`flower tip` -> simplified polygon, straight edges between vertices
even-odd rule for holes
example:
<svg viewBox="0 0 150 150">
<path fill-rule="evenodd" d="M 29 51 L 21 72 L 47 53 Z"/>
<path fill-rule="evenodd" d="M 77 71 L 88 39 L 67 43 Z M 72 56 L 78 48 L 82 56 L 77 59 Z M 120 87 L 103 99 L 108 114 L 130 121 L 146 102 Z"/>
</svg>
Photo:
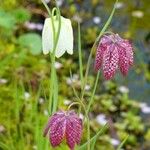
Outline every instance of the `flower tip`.
<svg viewBox="0 0 150 150">
<path fill-rule="evenodd" d="M 43 50 L 43 54 L 46 55 L 49 53 L 49 50 Z"/>
</svg>

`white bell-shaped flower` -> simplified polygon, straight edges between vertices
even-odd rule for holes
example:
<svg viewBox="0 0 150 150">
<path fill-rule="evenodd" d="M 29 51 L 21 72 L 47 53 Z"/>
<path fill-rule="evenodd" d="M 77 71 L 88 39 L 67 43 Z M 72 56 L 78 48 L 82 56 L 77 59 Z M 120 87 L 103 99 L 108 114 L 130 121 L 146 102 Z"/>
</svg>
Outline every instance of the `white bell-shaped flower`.
<svg viewBox="0 0 150 150">
<path fill-rule="evenodd" d="M 73 54 L 73 31 L 70 19 L 67 19 L 61 16 L 61 25 L 60 32 L 56 49 L 55 54 L 56 57 L 58 58 L 62 56 L 65 52 L 66 50 L 68 54 Z M 43 52 L 44 54 L 48 54 L 49 52 L 53 52 L 53 34 L 51 18 L 46 18 L 45 21 L 42 34 L 42 40 Z M 57 32 L 59 24 L 58 18 L 57 20 L 55 16 L 54 17 L 54 24 L 56 32 Z"/>
</svg>

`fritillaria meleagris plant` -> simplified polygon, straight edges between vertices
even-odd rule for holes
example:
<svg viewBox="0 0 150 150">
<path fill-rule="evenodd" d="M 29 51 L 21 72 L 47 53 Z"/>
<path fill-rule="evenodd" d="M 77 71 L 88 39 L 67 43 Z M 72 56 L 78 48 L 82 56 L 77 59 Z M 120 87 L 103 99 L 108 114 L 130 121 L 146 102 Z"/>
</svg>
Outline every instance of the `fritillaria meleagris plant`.
<svg viewBox="0 0 150 150">
<path fill-rule="evenodd" d="M 133 63 L 133 49 L 131 44 L 128 40 L 124 39 L 123 39 L 117 34 L 110 34 L 108 35 L 103 35 L 102 38 L 101 38 L 97 49 L 95 63 L 95 70 L 98 71 L 102 66 L 103 68 L 103 72 L 105 79 L 107 79 L 108 80 L 113 78 L 115 74 L 118 67 L 123 75 L 127 75 L 128 71 L 130 67 Z"/>
<path fill-rule="evenodd" d="M 49 135 L 50 142 L 53 147 L 55 147 L 59 145 L 64 140 L 62 139 L 66 139 L 67 145 L 69 146 L 70 150 L 74 150 L 75 144 L 79 144 L 81 139 L 82 129 L 82 121 L 77 115 L 74 111 L 59 111 L 57 112 L 51 116 L 46 127 L 44 131 L 44 136 Z"/>
</svg>

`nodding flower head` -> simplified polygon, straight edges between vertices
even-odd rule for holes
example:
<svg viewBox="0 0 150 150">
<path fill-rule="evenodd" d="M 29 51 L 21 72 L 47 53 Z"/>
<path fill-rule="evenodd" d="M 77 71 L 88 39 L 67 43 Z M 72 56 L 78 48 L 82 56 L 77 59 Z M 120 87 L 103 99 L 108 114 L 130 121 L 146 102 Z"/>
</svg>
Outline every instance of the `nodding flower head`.
<svg viewBox="0 0 150 150">
<path fill-rule="evenodd" d="M 66 52 L 71 55 L 73 54 L 73 32 L 72 25 L 70 19 L 65 18 L 61 16 L 61 25 L 60 32 L 56 48 L 55 55 L 58 59 L 60 57 Z M 43 52 L 44 54 L 48 54 L 50 51 L 52 54 L 54 47 L 54 41 L 53 37 L 54 37 L 53 33 L 53 29 L 52 22 L 51 18 L 46 18 L 45 20 L 43 29 L 42 34 L 42 42 Z M 59 22 L 56 16 L 53 17 L 54 21 L 54 26 L 57 32 L 59 24 Z"/>
<path fill-rule="evenodd" d="M 46 127 L 44 131 L 44 135 L 45 137 L 48 133 L 49 134 L 49 138 L 52 146 L 55 147 L 59 145 L 62 141 L 64 139 L 66 139 L 67 145 L 69 146 L 70 150 L 74 150 L 75 144 L 79 144 L 81 139 L 82 129 L 82 120 L 76 115 L 74 111 L 70 111 L 64 112 L 65 111 L 60 111 L 51 116 Z"/>
<path fill-rule="evenodd" d="M 133 49 L 131 44 L 128 40 L 124 39 L 123 39 L 117 34 L 110 34 L 108 35 L 103 35 L 99 43 L 96 54 L 95 65 L 94 67 L 97 72 L 102 66 L 103 68 L 103 73 L 106 80 L 112 79 L 113 78 L 115 74 L 118 67 L 123 75 L 127 75 L 129 68 L 133 63 Z"/>
</svg>

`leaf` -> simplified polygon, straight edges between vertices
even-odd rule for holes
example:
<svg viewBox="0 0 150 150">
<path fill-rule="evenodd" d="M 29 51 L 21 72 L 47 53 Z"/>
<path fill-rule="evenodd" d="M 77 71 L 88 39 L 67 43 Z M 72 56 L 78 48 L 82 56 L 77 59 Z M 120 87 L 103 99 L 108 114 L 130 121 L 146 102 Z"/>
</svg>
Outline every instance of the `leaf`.
<svg viewBox="0 0 150 150">
<path fill-rule="evenodd" d="M 97 134 L 90 139 L 91 150 L 94 150 L 94 148 L 96 141 L 101 134 L 105 131 L 108 126 L 106 123 L 97 133 Z M 88 142 L 85 143 L 77 148 L 77 150 L 87 150 L 87 146 Z"/>
<path fill-rule="evenodd" d="M 30 20 L 31 16 L 31 14 L 29 13 L 30 12 L 23 8 L 17 8 L 19 9 L 15 9 L 13 12 L 13 14 L 15 18 L 18 23 L 24 23 L 26 21 Z"/>
<path fill-rule="evenodd" d="M 42 41 L 40 35 L 39 35 L 35 33 L 26 33 L 28 34 L 24 34 L 19 37 L 18 42 L 21 46 L 29 48 L 30 52 L 34 55 L 40 54 L 41 52 L 42 45 Z"/>
<path fill-rule="evenodd" d="M 9 150 L 9 147 L 5 144 L 1 142 L 0 143 L 0 150 L 2 148 L 4 150 Z"/>
<path fill-rule="evenodd" d="M 15 17 L 8 13 L 0 9 L 0 26 L 5 28 L 8 29 L 14 29 L 15 25 L 16 22 Z"/>
</svg>

